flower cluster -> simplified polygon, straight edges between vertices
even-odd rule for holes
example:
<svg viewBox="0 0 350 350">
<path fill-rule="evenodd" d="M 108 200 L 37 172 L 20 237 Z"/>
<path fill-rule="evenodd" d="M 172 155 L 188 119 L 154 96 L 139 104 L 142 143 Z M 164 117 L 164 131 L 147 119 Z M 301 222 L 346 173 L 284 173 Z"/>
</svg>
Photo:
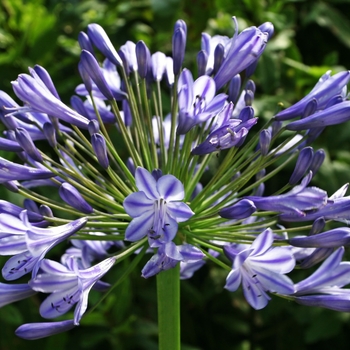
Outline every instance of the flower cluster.
<svg viewBox="0 0 350 350">
<path fill-rule="evenodd" d="M 350 311 L 349 290 L 343 288 L 350 280 L 349 262 L 341 262 L 345 245 L 350 245 L 350 230 L 346 227 L 326 228 L 326 220 L 347 221 L 349 216 L 350 197 L 346 197 L 347 184 L 329 198 L 327 191 L 309 185 L 326 156 L 322 150 L 314 151 L 310 145 L 327 126 L 342 123 L 350 119 L 350 103 L 347 99 L 346 86 L 350 79 L 350 72 L 326 73 L 307 96 L 291 107 L 280 111 L 259 130 L 254 110 L 255 84 L 250 78 L 274 31 L 272 23 L 244 29 L 240 34 L 234 17 L 235 32 L 232 38 L 203 34 L 202 45 L 197 57 L 198 77 L 183 65 L 186 45 L 187 27 L 183 20 L 175 22 L 171 56 L 161 52 L 151 53 L 144 42 L 128 42 L 117 51 L 99 24 L 89 24 L 87 33 L 81 32 L 78 39 L 82 51 L 78 68 L 83 83 L 77 87 L 69 106 L 62 101 L 48 72 L 37 65 L 11 83 L 21 105 L 0 90 L 0 118 L 6 129 L 0 140 L 0 149 L 17 153 L 16 163 L 0 158 L 0 183 L 26 198 L 22 207 L 0 200 L 0 254 L 9 257 L 1 271 L 6 283 L 0 283 L 0 306 L 41 293 L 49 294 L 39 307 L 41 316 L 50 320 L 75 308 L 71 320 L 23 324 L 15 333 L 25 339 L 36 339 L 68 330 L 79 324 L 88 306 L 88 296 L 91 288 L 102 291 L 110 287 L 101 279 L 110 269 L 128 257 L 137 264 L 146 253 L 154 254 L 140 271 L 144 279 L 177 267 L 181 279 L 190 278 L 204 263 L 217 264 L 228 271 L 225 289 L 234 292 L 242 285 L 246 300 L 255 310 L 265 307 L 273 294 L 306 305 L 320 306 L 341 311 Z M 264 183 L 272 178 L 291 161 L 295 161 L 295 168 L 287 184 L 273 195 L 265 194 Z M 287 276 L 295 267 L 308 268 L 323 261 L 322 265 L 310 277 L 296 284 Z M 71 244 L 58 262 L 50 259 L 50 249 L 68 239 Z M 311 231 L 299 225 L 299 231 L 281 228 L 283 222 L 301 222 L 309 221 Z M 169 95 L 170 106 L 164 106 L 162 94 Z M 27 278 L 27 283 L 14 283 L 18 278 Z M 96 59 L 102 55 L 106 58 L 102 63 Z M 41 148 L 44 141 L 49 147 Z"/>
</svg>

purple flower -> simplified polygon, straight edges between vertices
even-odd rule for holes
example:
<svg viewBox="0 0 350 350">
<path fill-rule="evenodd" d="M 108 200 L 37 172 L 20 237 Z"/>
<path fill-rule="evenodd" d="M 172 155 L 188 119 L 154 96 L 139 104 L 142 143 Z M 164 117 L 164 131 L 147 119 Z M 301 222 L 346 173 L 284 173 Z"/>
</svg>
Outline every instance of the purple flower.
<svg viewBox="0 0 350 350">
<path fill-rule="evenodd" d="M 309 277 L 295 285 L 295 292 L 293 299 L 298 303 L 303 305 L 324 307 L 330 309 L 345 312 L 350 312 L 350 289 L 342 289 L 343 286 L 350 283 L 350 262 L 340 262 L 344 253 L 344 248 L 341 247 L 328 257 L 316 271 Z"/>
<path fill-rule="evenodd" d="M 233 78 L 237 74 L 241 72 L 258 59 L 264 50 L 268 39 L 268 34 L 263 32 L 258 28 L 254 27 L 250 27 L 244 30 L 238 35 L 238 26 L 234 17 L 236 24 L 236 31 L 233 38 L 231 39 L 231 43 L 226 56 L 220 68 L 214 78 L 217 90 L 218 90 Z"/>
<path fill-rule="evenodd" d="M 178 262 L 189 263 L 202 263 L 204 255 L 201 250 L 189 244 L 185 244 L 180 246 L 176 246 L 173 242 L 169 242 L 164 244 L 159 247 L 157 252 L 146 264 L 142 270 L 142 277 L 147 278 L 155 275 L 164 270 L 167 270 L 176 266 Z"/>
<path fill-rule="evenodd" d="M 227 36 L 224 36 L 216 35 L 212 37 L 208 34 L 206 33 L 202 33 L 201 47 L 202 51 L 206 54 L 207 58 L 207 60 L 205 70 L 205 74 L 210 75 L 212 74 L 214 67 L 214 57 L 215 51 L 218 45 L 221 45 L 224 49 L 224 58 L 227 53 L 227 52 L 230 45 L 231 41 Z"/>
<path fill-rule="evenodd" d="M 253 202 L 257 209 L 271 211 L 296 215 L 301 218 L 306 216 L 305 211 L 320 208 L 327 203 L 327 193 L 324 191 L 316 187 L 306 187 L 312 176 L 311 171 L 302 181 L 300 185 L 294 187 L 292 190 L 285 194 L 267 197 L 249 196 L 245 198 Z"/>
<path fill-rule="evenodd" d="M 113 100 L 114 97 L 109 87 L 101 69 L 95 57 L 88 51 L 82 49 L 81 56 L 81 63 L 84 70 L 86 71 L 97 86 L 99 90 L 103 95 L 103 96 L 109 100 Z"/>
<path fill-rule="evenodd" d="M 43 168 L 36 168 L 28 166 L 17 164 L 0 157 L 0 183 L 2 183 L 13 180 L 26 180 L 47 179 L 52 177 L 55 175 L 50 171 Z"/>
<path fill-rule="evenodd" d="M 255 203 L 250 200 L 246 199 L 242 199 L 233 205 L 224 209 L 220 210 L 219 215 L 224 218 L 233 219 L 238 220 L 247 218 L 256 211 L 256 208 L 254 204 Z"/>
<path fill-rule="evenodd" d="M 194 83 L 191 71 L 184 69 L 179 77 L 178 90 L 179 118 L 177 132 L 179 134 L 185 134 L 195 125 L 205 122 L 216 115 L 224 106 L 227 97 L 226 94 L 220 94 L 215 96 L 216 89 L 214 80 L 207 76 L 200 76 Z"/>
<path fill-rule="evenodd" d="M 16 329 L 15 334 L 19 337 L 28 340 L 33 340 L 42 338 L 61 333 L 69 330 L 75 327 L 74 320 L 66 320 L 64 321 L 52 322 L 48 322 L 30 323 L 22 325 Z"/>
<path fill-rule="evenodd" d="M 294 185 L 298 183 L 304 175 L 311 165 L 311 164 L 313 157 L 313 151 L 312 147 L 304 147 L 300 152 L 293 172 L 289 180 L 289 184 Z"/>
<path fill-rule="evenodd" d="M 20 74 L 17 80 L 12 83 L 15 94 L 24 102 L 29 105 L 33 112 L 41 112 L 57 118 L 74 125 L 86 129 L 88 125 L 88 119 L 79 114 L 67 106 L 55 96 L 51 92 L 43 83 L 42 81 L 35 77 L 32 77 L 26 74 Z"/>
<path fill-rule="evenodd" d="M 74 313 L 74 324 L 78 325 L 80 320 L 87 308 L 88 300 L 88 295 L 91 289 L 114 264 L 116 259 L 115 257 L 108 258 L 96 265 L 84 270 L 79 270 L 76 260 L 73 256 L 72 258 L 67 260 L 67 267 L 57 262 L 45 259 L 41 263 L 41 272 L 34 277 L 29 283 L 32 289 L 39 292 L 47 293 L 51 293 L 43 302 L 40 307 L 40 313 L 43 318 L 54 318 L 60 316 L 70 310 L 77 303 Z"/>
<path fill-rule="evenodd" d="M 308 105 L 311 100 L 316 100 L 317 104 L 317 109 L 321 109 L 325 108 L 329 100 L 338 95 L 342 93 L 343 90 L 346 86 L 350 79 L 350 72 L 346 71 L 338 73 L 331 77 L 330 74 L 330 70 L 320 78 L 318 82 L 308 95 L 298 102 L 290 107 L 278 113 L 275 117 L 276 120 L 286 120 L 294 118 L 303 115 L 304 111 Z"/>
<path fill-rule="evenodd" d="M 244 295 L 249 304 L 257 310 L 265 307 L 270 299 L 266 292 L 285 294 L 292 294 L 294 291 L 293 283 L 285 274 L 291 271 L 295 265 L 295 260 L 290 249 L 278 247 L 272 247 L 273 241 L 273 232 L 269 229 L 265 229 L 254 241 L 251 245 L 241 245 L 231 244 L 223 247 L 225 255 L 234 263 L 231 271 L 227 277 L 225 288 L 233 292 L 237 290 L 240 284 L 242 284 Z"/>
<path fill-rule="evenodd" d="M 14 255 L 5 264 L 2 270 L 3 277 L 7 280 L 13 280 L 17 279 L 31 271 L 34 276 L 39 269 L 41 260 L 50 249 L 70 236 L 82 228 L 87 222 L 86 218 L 78 219 L 67 224 L 55 227 L 43 228 L 33 226 L 29 223 L 25 210 L 21 215 L 21 219 L 6 214 L 2 214 L 2 220 L 1 225 L 3 230 L 0 236 L 0 251 L 1 255 Z"/>
<path fill-rule="evenodd" d="M 0 283 L 0 307 L 11 303 L 17 301 L 27 298 L 37 293 L 35 291 L 27 284 L 12 284 Z"/>
<path fill-rule="evenodd" d="M 180 72 L 184 57 L 186 44 L 187 28 L 186 24 L 183 20 L 179 20 L 175 23 L 174 30 L 172 41 L 173 64 L 173 71 L 175 75 L 179 74 Z"/>
<path fill-rule="evenodd" d="M 251 118 L 244 121 L 238 118 L 230 118 L 233 108 L 233 104 L 231 103 L 224 107 L 224 109 L 217 115 L 218 122 L 215 128 L 208 136 L 206 140 L 194 148 L 191 153 L 194 155 L 202 155 L 230 148 L 235 146 L 239 147 L 245 139 L 251 127 L 253 127 L 257 122 L 257 118 Z M 245 114 L 247 110 L 243 109 L 241 114 Z M 247 108 L 252 110 L 251 107 L 245 107 Z"/>
<path fill-rule="evenodd" d="M 138 69 L 138 67 L 136 55 L 136 45 L 135 43 L 131 41 L 127 41 L 124 45 L 121 46 L 119 52 L 120 56 L 123 61 L 124 68 L 128 76 L 130 72 L 136 72 Z"/>
<path fill-rule="evenodd" d="M 94 211 L 90 204 L 86 201 L 75 187 L 70 184 L 66 182 L 63 182 L 59 189 L 59 194 L 62 200 L 64 200 L 67 204 L 81 212 L 86 214 L 90 214 Z"/>
<path fill-rule="evenodd" d="M 122 61 L 111 42 L 108 36 L 104 30 L 100 25 L 94 23 L 88 25 L 88 36 L 91 41 L 98 49 L 102 53 L 113 63 L 116 65 L 122 66 Z"/>
<path fill-rule="evenodd" d="M 184 199 L 184 188 L 181 182 L 177 178 L 172 175 L 167 175 L 161 176 L 157 181 L 145 168 L 137 167 L 135 174 L 136 185 L 139 191 L 131 194 L 125 198 L 123 205 L 125 210 L 133 219 L 128 226 L 125 233 L 125 239 L 131 241 L 135 241 L 139 240 L 148 234 L 150 246 L 155 247 L 171 241 L 175 237 L 178 227 L 178 222 L 182 222 L 187 220 L 194 214 L 187 204 L 180 201 Z"/>
<path fill-rule="evenodd" d="M 284 213 L 279 217 L 284 221 L 292 222 L 295 221 L 313 221 L 317 219 L 322 217 L 327 220 L 335 220 L 348 222 L 347 221 L 350 217 L 350 196 L 343 197 L 348 187 L 348 184 L 346 184 L 330 197 L 328 199 L 325 205 L 320 207 L 316 210 L 306 211 L 304 216 L 294 215 L 297 213 Z"/>
<path fill-rule="evenodd" d="M 295 121 L 290 123 L 286 125 L 286 129 L 290 130 L 297 131 L 315 128 L 319 128 L 332 125 L 340 124 L 350 120 L 350 101 L 345 101 L 334 105 L 319 112 L 313 114 L 300 120 Z"/>
<path fill-rule="evenodd" d="M 342 228 L 337 228 L 324 232 L 309 236 L 296 237 L 289 239 L 289 243 L 294 246 L 301 247 L 308 247 L 331 248 L 336 248 L 342 246 L 346 246 L 350 245 L 350 228 L 344 227 L 340 227 Z"/>
</svg>

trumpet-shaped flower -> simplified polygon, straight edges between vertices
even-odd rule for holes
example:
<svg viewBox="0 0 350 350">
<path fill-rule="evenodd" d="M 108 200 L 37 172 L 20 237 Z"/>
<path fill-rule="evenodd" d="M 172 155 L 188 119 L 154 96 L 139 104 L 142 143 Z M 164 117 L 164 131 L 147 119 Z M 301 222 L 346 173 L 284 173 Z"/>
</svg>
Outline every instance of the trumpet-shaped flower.
<svg viewBox="0 0 350 350">
<path fill-rule="evenodd" d="M 311 276 L 300 282 L 295 285 L 295 293 L 292 298 L 298 303 L 302 305 L 315 306 L 322 307 L 338 311 L 346 312 L 350 312 L 350 289 L 343 289 L 342 287 L 350 283 L 350 263 L 341 261 L 344 253 L 344 249 L 342 246 L 332 253 Z"/>
<path fill-rule="evenodd" d="M 216 89 L 214 80 L 207 76 L 200 76 L 194 83 L 191 71 L 184 69 L 179 77 L 178 90 L 179 116 L 177 132 L 179 134 L 185 134 L 195 125 L 205 122 L 216 115 L 224 107 L 227 96 L 226 94 L 220 94 L 215 96 Z"/>
<path fill-rule="evenodd" d="M 305 217 L 306 215 L 305 211 L 323 207 L 327 202 L 327 193 L 324 191 L 316 187 L 307 187 L 307 185 L 311 179 L 312 173 L 310 172 L 302 181 L 300 185 L 294 187 L 292 190 L 285 194 L 267 197 L 253 196 L 247 196 L 246 199 L 254 203 L 256 209 L 279 212 L 287 215 L 291 214 L 300 217 Z M 230 207 L 221 210 L 220 215 L 227 218 L 235 218 L 229 216 L 230 211 Z M 233 205 L 236 206 L 240 203 L 238 202 Z"/>
<path fill-rule="evenodd" d="M 88 296 L 91 289 L 109 270 L 114 265 L 116 258 L 114 257 L 108 258 L 97 264 L 85 270 L 79 270 L 77 262 L 73 256 L 66 260 L 67 266 L 61 264 L 51 260 L 45 259 L 41 262 L 41 272 L 34 277 L 29 283 L 32 289 L 39 292 L 47 293 L 51 293 L 43 302 L 40 307 L 40 314 L 45 318 L 54 318 L 60 316 L 70 310 L 77 303 L 74 313 L 74 324 L 78 325 L 81 318 L 87 308 Z"/>
<path fill-rule="evenodd" d="M 232 270 L 227 277 L 225 288 L 232 292 L 237 290 L 240 284 L 242 284 L 244 295 L 249 304 L 256 309 L 261 309 L 265 307 L 270 299 L 266 292 L 285 294 L 292 294 L 294 290 L 293 283 L 285 274 L 291 271 L 295 265 L 295 260 L 290 249 L 279 247 L 272 247 L 273 239 L 273 232 L 269 229 L 265 229 L 254 241 L 251 246 L 247 245 L 225 245 L 223 248 L 226 255 L 233 263 Z"/>
</svg>

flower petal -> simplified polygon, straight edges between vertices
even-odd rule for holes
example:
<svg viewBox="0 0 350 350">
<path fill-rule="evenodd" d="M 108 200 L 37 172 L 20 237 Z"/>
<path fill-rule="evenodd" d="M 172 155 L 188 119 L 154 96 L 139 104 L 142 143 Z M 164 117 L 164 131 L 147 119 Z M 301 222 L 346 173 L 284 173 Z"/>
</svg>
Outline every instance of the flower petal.
<svg viewBox="0 0 350 350">
<path fill-rule="evenodd" d="M 183 185 L 175 176 L 171 175 L 165 175 L 161 177 L 160 177 L 157 183 L 157 189 L 159 193 L 159 195 L 167 201 L 172 201 L 183 200 L 184 196 L 184 189 Z"/>
<path fill-rule="evenodd" d="M 33 295 L 36 294 L 36 290 L 35 292 L 28 284 L 12 284 L 0 283 L 0 307 L 11 303 L 20 300 L 24 299 Z"/>
<path fill-rule="evenodd" d="M 159 194 L 157 190 L 156 181 L 149 171 L 141 167 L 138 167 L 135 172 L 135 177 L 136 185 L 139 190 L 140 191 L 144 192 L 146 196 L 150 199 L 154 199 L 155 200 L 159 198 Z"/>
<path fill-rule="evenodd" d="M 256 256 L 251 256 L 249 261 L 254 267 L 258 266 L 271 271 L 278 273 L 287 273 L 291 271 L 295 266 L 295 259 L 293 255 L 291 250 L 287 247 L 274 247 L 263 255 L 255 257 Z"/>
<path fill-rule="evenodd" d="M 272 246 L 273 242 L 273 234 L 271 229 L 267 229 L 257 236 L 257 237 L 254 241 L 251 246 L 251 249 L 254 249 L 252 253 L 252 255 L 257 256 L 263 254 Z"/>
<path fill-rule="evenodd" d="M 142 215 L 138 217 L 133 219 L 129 224 L 125 232 L 125 240 L 135 242 L 133 241 L 137 241 L 141 239 L 148 234 L 149 231 L 152 227 L 154 219 L 154 212 L 147 212 Z"/>
<path fill-rule="evenodd" d="M 169 202 L 171 203 L 167 203 L 167 208 L 168 214 L 172 217 L 178 222 L 183 222 L 187 220 L 194 215 L 194 213 L 188 205 L 182 202 Z"/>
<path fill-rule="evenodd" d="M 235 269 L 231 270 L 226 279 L 226 283 L 224 287 L 226 289 L 232 292 L 236 291 L 241 283 L 242 275 L 241 277 L 240 269 Z"/>
<path fill-rule="evenodd" d="M 33 340 L 42 338 L 64 332 L 74 328 L 73 320 L 65 320 L 67 321 L 52 322 L 30 323 L 24 324 L 17 328 L 15 333 L 18 337 L 29 340 Z"/>
<path fill-rule="evenodd" d="M 273 292 L 284 294 L 292 294 L 294 291 L 294 285 L 291 279 L 288 277 L 279 273 L 274 272 L 270 270 L 267 270 L 263 268 L 255 269 L 255 267 L 253 271 L 257 273 L 257 278 L 266 291 Z"/>
<path fill-rule="evenodd" d="M 270 299 L 271 299 L 262 288 L 262 286 L 258 283 L 256 284 L 254 280 L 244 274 L 242 274 L 242 282 L 243 292 L 245 297 L 247 301 L 254 309 L 259 310 L 265 307 Z"/>
<path fill-rule="evenodd" d="M 127 214 L 131 216 L 133 218 L 141 216 L 143 214 L 148 211 L 152 210 L 154 206 L 154 201 L 153 199 L 149 199 L 145 194 L 146 193 L 139 191 L 141 192 L 135 192 L 126 197 L 123 203 L 124 208 Z"/>
<path fill-rule="evenodd" d="M 58 292 L 50 294 L 42 303 L 39 310 L 42 317 L 50 319 L 60 316 L 69 311 L 79 300 L 81 292 L 76 284 L 74 287 L 67 290 L 62 290 Z"/>
</svg>

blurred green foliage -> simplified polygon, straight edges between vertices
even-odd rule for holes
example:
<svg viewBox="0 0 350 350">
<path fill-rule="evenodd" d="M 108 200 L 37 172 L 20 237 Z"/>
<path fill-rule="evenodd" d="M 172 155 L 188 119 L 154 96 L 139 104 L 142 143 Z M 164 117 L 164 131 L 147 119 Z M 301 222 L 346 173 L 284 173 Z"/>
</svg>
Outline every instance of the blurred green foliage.
<svg viewBox="0 0 350 350">
<path fill-rule="evenodd" d="M 350 47 L 350 21 L 347 15 L 350 4 L 348 0 L 319 1 L 299 0 L 239 0 L 112 0 L 108 1 L 90 0 L 1 0 L 0 5 L 0 89 L 11 93 L 11 81 L 30 66 L 40 64 L 48 70 L 63 100 L 67 103 L 80 79 L 76 68 L 79 58 L 78 33 L 93 21 L 103 26 L 117 48 L 128 40 L 144 40 L 153 52 L 158 49 L 171 54 L 171 37 L 174 22 L 181 17 L 188 24 L 188 40 L 186 65 L 194 69 L 193 63 L 200 46 L 201 32 L 232 36 L 234 30 L 231 16 L 236 15 L 241 30 L 248 26 L 270 21 L 275 25 L 275 35 L 269 43 L 253 78 L 257 85 L 255 108 L 259 118 L 268 119 L 275 113 L 279 102 L 287 106 L 295 102 L 311 89 L 321 75 L 328 70 L 336 72 L 347 67 Z M 259 311 L 252 310 L 239 292 L 233 294 L 222 290 L 226 276 L 224 272 L 209 263 L 189 281 L 182 282 L 182 338 L 184 350 L 207 349 L 247 350 L 252 349 L 349 349 L 350 315 L 321 309 L 303 307 L 281 300 L 273 299 L 266 309 Z M 38 311 L 42 295 L 0 309 L 0 349 L 98 349 L 157 349 L 157 332 L 155 279 L 142 280 L 138 269 L 112 292 L 95 311 L 82 319 L 82 325 L 68 333 L 32 342 L 24 341 L 14 336 L 13 332 L 21 323 L 41 321 Z M 328 190 L 330 194 L 349 180 L 350 155 L 349 150 L 350 128 L 342 126 L 329 128 L 317 141 L 316 148 L 325 148 L 327 157 L 324 165 L 314 180 L 314 184 Z M 122 266 L 107 277 L 112 284 L 122 272 Z M 101 295 L 96 292 L 91 294 L 90 305 L 100 302 Z M 13 194 L 1 192 L 1 198 L 14 201 Z M 282 174 L 275 187 L 282 185 L 287 181 Z M 302 273 L 295 273 L 294 281 L 302 279 Z M 6 259 L 0 258 L 2 264 Z"/>
</svg>

